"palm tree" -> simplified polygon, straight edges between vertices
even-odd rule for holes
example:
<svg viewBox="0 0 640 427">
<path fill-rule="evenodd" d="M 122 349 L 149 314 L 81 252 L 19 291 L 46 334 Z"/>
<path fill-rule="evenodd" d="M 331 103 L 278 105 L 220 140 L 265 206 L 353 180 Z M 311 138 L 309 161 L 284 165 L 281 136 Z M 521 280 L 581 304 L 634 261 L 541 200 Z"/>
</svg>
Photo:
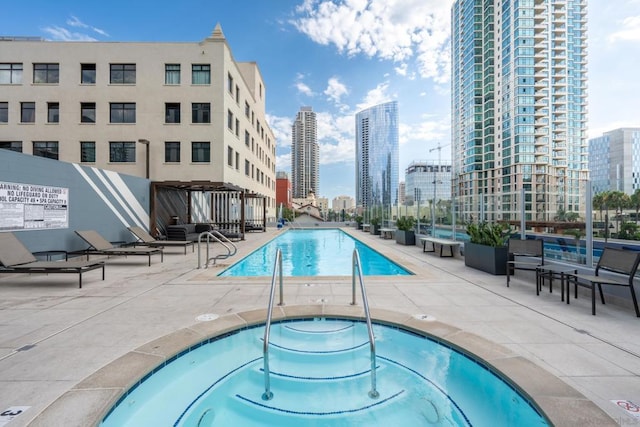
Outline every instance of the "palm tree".
<svg viewBox="0 0 640 427">
<path fill-rule="evenodd" d="M 613 191 L 609 193 L 608 200 L 608 205 L 615 208 L 617 213 L 622 211 L 622 210 L 630 205 L 630 197 L 626 193 L 619 191 Z M 619 225 L 620 215 L 616 215 L 616 233 L 620 232 L 619 231 Z"/>
<path fill-rule="evenodd" d="M 604 221 L 603 216 L 603 211 L 606 205 L 605 204 L 605 192 L 601 192 L 593 196 L 592 201 L 592 205 L 594 209 L 598 209 L 600 212 L 600 221 L 602 222 Z"/>
<path fill-rule="evenodd" d="M 637 226 L 638 222 L 638 216 L 640 209 L 640 189 L 636 189 L 634 193 L 630 196 L 630 206 L 635 209 L 635 223 Z"/>
</svg>

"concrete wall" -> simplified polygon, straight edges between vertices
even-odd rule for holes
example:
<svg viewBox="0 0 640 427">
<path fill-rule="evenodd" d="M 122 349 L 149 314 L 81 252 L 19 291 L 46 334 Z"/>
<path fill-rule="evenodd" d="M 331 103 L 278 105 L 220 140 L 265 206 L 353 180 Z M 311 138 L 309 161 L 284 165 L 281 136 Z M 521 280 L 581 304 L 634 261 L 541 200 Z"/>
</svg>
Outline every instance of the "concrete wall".
<svg viewBox="0 0 640 427">
<path fill-rule="evenodd" d="M 0 181 L 34 185 L 39 185 L 68 188 L 68 209 L 69 227 L 61 229 L 45 229 L 13 231 L 31 252 L 60 249 L 69 251 L 83 249 L 88 246 L 75 234 L 74 230 L 96 230 L 110 242 L 135 240 L 126 226 L 139 225 L 147 230 L 149 223 L 149 180 L 99 169 L 0 149 Z"/>
</svg>

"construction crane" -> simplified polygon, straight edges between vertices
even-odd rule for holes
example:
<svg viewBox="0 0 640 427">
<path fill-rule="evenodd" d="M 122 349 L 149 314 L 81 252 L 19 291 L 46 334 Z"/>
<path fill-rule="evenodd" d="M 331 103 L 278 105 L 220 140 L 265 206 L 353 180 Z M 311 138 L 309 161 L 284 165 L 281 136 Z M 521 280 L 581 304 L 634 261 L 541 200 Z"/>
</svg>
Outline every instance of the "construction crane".
<svg viewBox="0 0 640 427">
<path fill-rule="evenodd" d="M 438 182 L 436 178 L 436 166 L 433 169 L 434 176 L 433 183 L 433 191 L 432 214 L 432 237 L 436 237 L 436 222 L 435 217 L 436 191 Z M 437 146 L 429 150 L 430 153 L 438 149 L 438 160 L 437 169 L 440 170 L 441 166 L 441 149 L 450 145 L 450 143 L 444 145 L 439 142 Z"/>
</svg>

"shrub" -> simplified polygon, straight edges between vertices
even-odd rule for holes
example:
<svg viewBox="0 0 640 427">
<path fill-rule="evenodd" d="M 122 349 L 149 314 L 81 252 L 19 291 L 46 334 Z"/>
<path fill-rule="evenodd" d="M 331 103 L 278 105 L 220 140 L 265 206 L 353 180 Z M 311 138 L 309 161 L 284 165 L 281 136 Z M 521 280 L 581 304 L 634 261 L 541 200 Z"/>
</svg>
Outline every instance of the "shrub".
<svg viewBox="0 0 640 427">
<path fill-rule="evenodd" d="M 405 231 L 410 231 L 412 230 L 415 223 L 415 221 L 413 217 L 407 217 L 403 216 L 403 217 L 398 218 L 396 222 L 396 226 L 398 230 Z"/>
<path fill-rule="evenodd" d="M 470 238 L 470 242 L 483 245 L 495 247 L 501 247 L 505 246 L 510 235 L 510 226 L 497 223 L 490 224 L 485 222 L 479 223 L 469 223 L 466 228 L 466 232 Z"/>
</svg>

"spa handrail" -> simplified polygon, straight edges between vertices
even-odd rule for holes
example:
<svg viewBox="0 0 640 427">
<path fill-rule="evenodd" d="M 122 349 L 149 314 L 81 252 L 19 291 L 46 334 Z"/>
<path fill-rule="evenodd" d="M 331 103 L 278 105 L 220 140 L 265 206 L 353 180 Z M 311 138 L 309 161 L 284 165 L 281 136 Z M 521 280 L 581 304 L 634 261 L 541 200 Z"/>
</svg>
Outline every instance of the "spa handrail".
<svg viewBox="0 0 640 427">
<path fill-rule="evenodd" d="M 270 331 L 275 291 L 276 277 L 279 277 L 279 286 L 280 302 L 278 305 L 284 305 L 283 296 L 282 256 L 281 250 L 277 248 L 270 290 L 269 302 L 267 310 L 267 316 L 264 335 L 263 344 L 264 379 L 265 387 L 265 391 L 262 396 L 262 400 L 269 400 L 274 396 L 270 389 L 269 348 Z"/>
<path fill-rule="evenodd" d="M 198 239 L 198 264 L 197 268 L 200 269 L 201 267 L 201 253 L 200 244 L 202 241 L 203 236 L 206 237 L 206 246 L 205 265 L 207 269 L 210 258 L 209 257 L 209 244 L 212 239 L 220 243 L 223 247 L 227 249 L 227 254 L 218 255 L 213 259 L 215 264 L 215 259 L 222 258 L 227 258 L 232 256 L 237 253 L 237 246 L 232 242 L 225 236 L 216 230 L 211 230 L 209 231 L 205 231 L 199 234 Z M 227 243 L 231 245 L 231 247 L 228 246 Z"/>
<path fill-rule="evenodd" d="M 363 306 L 367 325 L 370 349 L 371 369 L 371 389 L 368 394 L 370 398 L 375 398 L 379 397 L 379 393 L 376 388 L 376 356 L 375 339 L 373 331 L 370 313 L 367 296 L 362 275 L 360 258 L 357 249 L 354 249 L 352 259 L 352 301 L 351 305 L 356 305 L 356 270 L 357 270 L 363 302 Z"/>
</svg>

